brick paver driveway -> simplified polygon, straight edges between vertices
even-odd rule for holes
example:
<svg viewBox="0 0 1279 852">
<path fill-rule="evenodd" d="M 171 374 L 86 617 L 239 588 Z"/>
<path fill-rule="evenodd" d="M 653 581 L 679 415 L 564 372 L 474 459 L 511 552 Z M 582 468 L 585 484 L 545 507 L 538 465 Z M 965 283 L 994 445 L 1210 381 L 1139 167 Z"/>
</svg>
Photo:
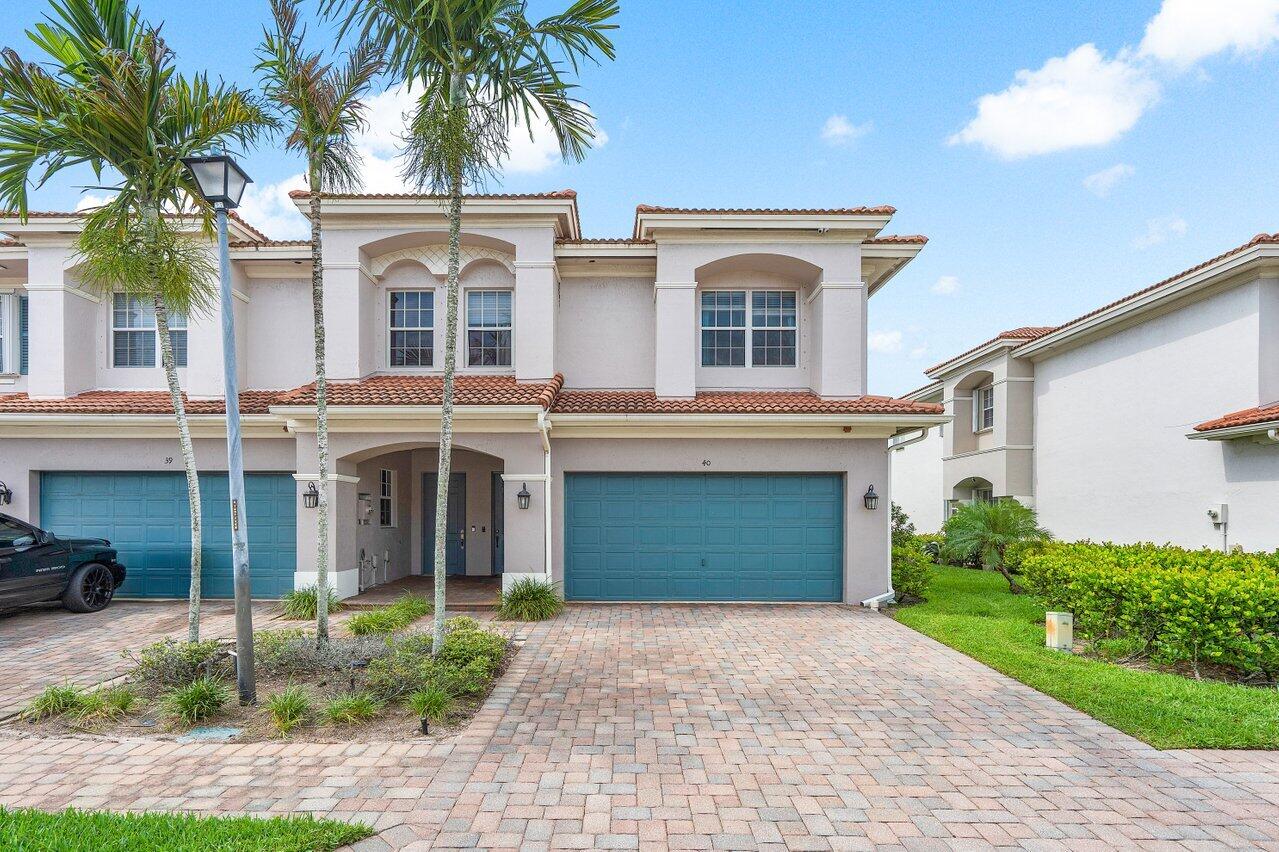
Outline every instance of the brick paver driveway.
<svg viewBox="0 0 1279 852">
<path fill-rule="evenodd" d="M 465 734 L 443 742 L 324 746 L 295 743 L 187 746 L 149 741 L 0 740 L 0 804 L 282 812 L 303 810 L 365 820 L 387 830 L 367 847 L 827 849 L 895 845 L 908 848 L 1011 846 L 1085 848 L 1122 846 L 1279 847 L 1279 757 L 1270 754 L 1157 752 L 878 614 L 837 606 L 757 607 L 574 606 L 554 622 L 531 627 L 518 659 Z"/>
<path fill-rule="evenodd" d="M 187 605 L 185 601 L 115 601 L 99 613 L 75 614 L 53 605 L 34 607 L 0 614 L 0 718 L 19 710 L 46 686 L 69 682 L 89 686 L 122 673 L 127 664 L 121 653 L 170 636 L 184 638 L 187 630 Z M 202 636 L 209 639 L 233 634 L 233 608 L 228 601 L 205 601 L 202 610 Z M 277 616 L 272 605 L 262 604 L 254 607 L 255 626 L 266 624 Z"/>
</svg>

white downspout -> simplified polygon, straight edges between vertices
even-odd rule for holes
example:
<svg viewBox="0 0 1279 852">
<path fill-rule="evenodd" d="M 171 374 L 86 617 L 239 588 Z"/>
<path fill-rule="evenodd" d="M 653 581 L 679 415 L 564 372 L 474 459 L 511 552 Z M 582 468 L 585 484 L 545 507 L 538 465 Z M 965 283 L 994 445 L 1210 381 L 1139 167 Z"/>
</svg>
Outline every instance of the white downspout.
<svg viewBox="0 0 1279 852">
<path fill-rule="evenodd" d="M 544 452 L 544 506 L 545 574 L 547 583 L 553 583 L 552 560 L 552 520 L 551 453 L 549 439 L 549 430 L 552 426 L 546 419 L 546 410 L 542 409 L 538 413 L 537 424 L 542 440 Z"/>
<path fill-rule="evenodd" d="M 1279 428 L 1273 428 L 1267 430 L 1265 434 L 1267 439 L 1272 442 L 1279 443 Z"/>
<path fill-rule="evenodd" d="M 864 606 L 877 610 L 884 604 L 891 603 L 895 600 L 895 591 L 891 587 L 891 546 L 890 549 L 890 587 L 888 591 L 864 600 L 860 603 Z M 910 445 L 924 440 L 929 434 L 931 427 L 925 427 L 920 430 L 918 435 L 895 444 L 890 444 L 890 452 L 900 450 Z"/>
<path fill-rule="evenodd" d="M 917 436 L 908 439 L 897 443 L 890 443 L 890 450 L 897 451 L 925 439 L 929 434 L 931 427 L 924 427 Z"/>
</svg>

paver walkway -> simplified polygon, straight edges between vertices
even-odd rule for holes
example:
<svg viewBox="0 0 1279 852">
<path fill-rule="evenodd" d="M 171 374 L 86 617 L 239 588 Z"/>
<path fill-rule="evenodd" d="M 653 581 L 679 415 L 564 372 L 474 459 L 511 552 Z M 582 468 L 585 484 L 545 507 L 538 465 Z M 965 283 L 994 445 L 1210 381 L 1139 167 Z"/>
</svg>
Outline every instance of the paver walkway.
<svg viewBox="0 0 1279 852">
<path fill-rule="evenodd" d="M 301 810 L 367 821 L 386 831 L 364 848 L 709 848 L 742 849 L 942 848 L 1279 847 L 1279 754 L 1158 752 L 879 615 L 843 606 L 702 607 L 634 606 L 573 607 L 552 623 L 531 627 L 522 651 L 474 722 L 461 736 L 439 743 L 324 746 L 287 743 L 194 746 L 150 741 L 0 739 L 0 804 L 284 812 Z"/>
</svg>

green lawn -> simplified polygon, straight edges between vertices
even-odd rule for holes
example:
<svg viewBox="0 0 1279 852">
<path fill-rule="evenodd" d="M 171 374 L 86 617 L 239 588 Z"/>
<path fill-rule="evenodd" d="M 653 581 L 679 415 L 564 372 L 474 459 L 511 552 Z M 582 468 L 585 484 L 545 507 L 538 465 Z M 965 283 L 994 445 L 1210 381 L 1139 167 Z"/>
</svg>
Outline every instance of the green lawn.
<svg viewBox="0 0 1279 852">
<path fill-rule="evenodd" d="M 11 810 L 0 807 L 0 848 L 9 852 L 146 852 L 161 850 L 179 852 L 326 852 L 369 836 L 373 833 L 368 827 L 302 816 L 265 819 L 246 817 L 213 817 L 163 813 L 127 814 L 70 810 L 53 814 L 29 809 Z"/>
<path fill-rule="evenodd" d="M 1012 597 L 1004 580 L 998 574 L 940 566 L 926 602 L 896 610 L 897 620 L 1014 678 L 1158 748 L 1279 748 L 1279 690 L 1236 686 L 1218 682 L 1198 681 L 1172 674 L 1137 671 L 1118 665 L 1044 648 L 1044 608 L 1031 596 Z"/>
</svg>

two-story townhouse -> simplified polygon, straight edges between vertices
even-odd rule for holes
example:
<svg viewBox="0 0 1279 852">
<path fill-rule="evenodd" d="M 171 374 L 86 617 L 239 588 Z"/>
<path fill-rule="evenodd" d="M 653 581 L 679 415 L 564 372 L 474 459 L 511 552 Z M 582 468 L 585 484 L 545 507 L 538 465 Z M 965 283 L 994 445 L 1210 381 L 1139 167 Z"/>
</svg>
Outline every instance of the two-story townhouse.
<svg viewBox="0 0 1279 852">
<path fill-rule="evenodd" d="M 1272 550 L 1279 544 L 1279 235 L 1261 234 L 1241 246 L 1061 325 L 1010 329 L 925 371 L 932 381 L 905 398 L 943 404 L 954 420 L 920 440 L 900 437 L 893 468 L 895 498 L 923 529 L 936 529 L 957 502 L 1013 497 L 1035 507 L 1043 524 L 1060 538 L 1104 540 Z"/>
<path fill-rule="evenodd" d="M 922 249 L 924 238 L 880 236 L 894 211 L 886 206 L 833 210 L 717 210 L 638 207 L 631 238 L 583 240 L 574 192 L 469 196 L 464 201 L 455 443 L 446 550 L 449 574 L 551 576 L 572 600 L 869 600 L 890 590 L 887 502 L 891 499 L 888 439 L 945 420 L 938 405 L 869 395 L 866 386 L 867 300 Z M 254 592 L 267 598 L 315 582 L 315 514 L 303 500 L 309 488 L 328 488 L 333 512 L 330 568 L 341 596 L 407 575 L 430 573 L 445 320 L 446 220 L 440 198 L 416 195 L 330 195 L 323 199 L 332 476 L 317 483 L 308 242 L 276 242 L 235 220 L 231 243 Z M 188 527 L 182 469 L 148 307 L 120 293 L 103 299 L 79 287 L 74 244 L 80 221 L 69 213 L 0 219 L 13 241 L 0 248 L 1 327 L 0 476 L 13 492 L 11 512 L 57 531 L 106 536 L 119 546 L 130 573 L 123 595 L 182 596 L 186 586 Z M 219 316 L 183 317 L 174 331 L 202 475 L 208 594 L 230 594 Z"/>
</svg>

